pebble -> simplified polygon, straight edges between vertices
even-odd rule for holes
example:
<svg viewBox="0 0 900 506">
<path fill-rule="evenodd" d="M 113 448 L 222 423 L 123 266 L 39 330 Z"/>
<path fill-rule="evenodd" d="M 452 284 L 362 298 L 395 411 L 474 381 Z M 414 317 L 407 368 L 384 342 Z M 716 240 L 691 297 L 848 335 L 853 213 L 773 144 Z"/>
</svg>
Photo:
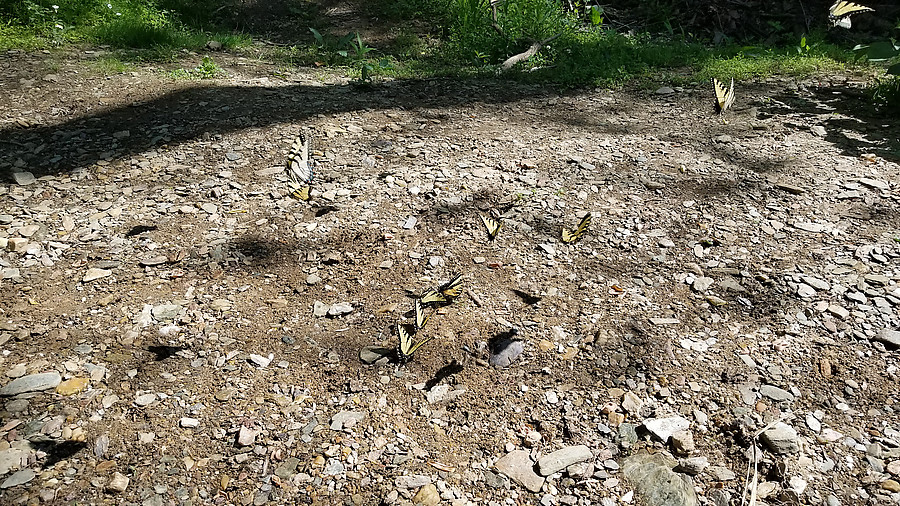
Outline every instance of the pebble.
<svg viewBox="0 0 900 506">
<path fill-rule="evenodd" d="M 518 340 L 506 339 L 496 344 L 493 349 L 489 360 L 489 364 L 494 367 L 501 368 L 509 367 L 524 351 L 524 341 Z"/>
<path fill-rule="evenodd" d="M 24 469 L 14 473 L 5 479 L 0 485 L 0 489 L 5 489 L 25 484 L 34 479 L 36 475 L 35 471 L 29 468 Z"/>
<path fill-rule="evenodd" d="M 86 272 L 82 280 L 84 282 L 89 282 L 109 276 L 113 273 L 109 270 L 96 268 L 89 268 Z"/>
<path fill-rule="evenodd" d="M 721 466 L 709 466 L 705 471 L 716 481 L 730 481 L 736 479 L 736 474 L 728 468 Z"/>
<path fill-rule="evenodd" d="M 333 317 L 351 313 L 354 309 L 352 305 L 348 302 L 342 302 L 331 305 L 328 310 L 327 315 Z"/>
<path fill-rule="evenodd" d="M 889 329 L 882 329 L 874 336 L 874 340 L 879 341 L 894 347 L 900 348 L 900 331 L 893 330 Z"/>
<path fill-rule="evenodd" d="M 698 457 L 693 457 L 681 459 L 678 462 L 678 466 L 677 470 L 689 475 L 697 475 L 704 471 L 709 465 L 707 457 L 700 456 Z"/>
<path fill-rule="evenodd" d="M 770 385 L 761 385 L 759 389 L 759 393 L 764 396 L 779 402 L 783 401 L 790 402 L 794 400 L 794 396 L 789 392 L 780 388 Z"/>
<path fill-rule="evenodd" d="M 697 506 L 699 502 L 691 480 L 671 470 L 678 464 L 674 460 L 660 453 L 653 454 L 639 453 L 626 458 L 622 466 L 623 472 L 647 506 Z"/>
<path fill-rule="evenodd" d="M 107 491 L 115 493 L 120 493 L 125 492 L 128 487 L 130 482 L 130 478 L 119 472 L 115 472 L 106 487 Z"/>
<path fill-rule="evenodd" d="M 23 172 L 15 172 L 12 174 L 14 182 L 21 186 L 27 186 L 32 184 L 36 182 L 35 176 L 30 172 L 25 171 Z"/>
</svg>

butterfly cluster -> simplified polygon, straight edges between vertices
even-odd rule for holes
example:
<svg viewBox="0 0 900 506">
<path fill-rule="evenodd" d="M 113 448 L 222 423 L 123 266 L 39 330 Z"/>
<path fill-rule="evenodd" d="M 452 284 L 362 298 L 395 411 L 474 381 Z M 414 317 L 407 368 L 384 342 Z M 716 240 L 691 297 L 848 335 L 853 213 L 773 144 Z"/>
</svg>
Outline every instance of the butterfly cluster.
<svg viewBox="0 0 900 506">
<path fill-rule="evenodd" d="M 416 336 L 426 324 L 434 313 L 434 308 L 429 313 L 427 309 L 451 303 L 457 297 L 462 293 L 463 285 L 461 273 L 456 273 L 451 276 L 450 280 L 436 287 L 430 288 L 414 300 L 414 324 L 397 323 L 396 328 L 398 339 L 398 345 L 396 353 L 398 362 L 402 364 L 410 361 L 414 353 L 421 347 L 432 340 L 434 336 L 427 336 L 417 340 Z"/>
<path fill-rule="evenodd" d="M 589 211 L 583 217 L 575 230 L 571 230 L 565 227 L 562 228 L 561 235 L 561 240 L 565 243 L 574 243 L 579 241 L 585 234 L 591 223 L 592 216 Z M 489 241 L 493 241 L 497 236 L 502 227 L 502 223 L 499 219 L 495 219 L 491 216 L 479 215 L 487 233 Z"/>
</svg>

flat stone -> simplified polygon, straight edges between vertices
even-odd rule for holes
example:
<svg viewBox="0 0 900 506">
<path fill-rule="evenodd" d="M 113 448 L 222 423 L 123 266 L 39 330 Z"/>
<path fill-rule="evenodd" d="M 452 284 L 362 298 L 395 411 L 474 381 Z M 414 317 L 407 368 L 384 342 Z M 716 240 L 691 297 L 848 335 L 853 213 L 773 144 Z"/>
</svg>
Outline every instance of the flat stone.
<svg viewBox="0 0 900 506">
<path fill-rule="evenodd" d="M 20 227 L 17 231 L 22 237 L 29 238 L 33 236 L 41 227 L 38 225 L 25 225 L 27 226 Z"/>
<path fill-rule="evenodd" d="M 352 304 L 345 302 L 342 302 L 331 305 L 327 312 L 327 316 L 339 316 L 350 313 L 354 310 Z"/>
<path fill-rule="evenodd" d="M 537 469 L 539 474 L 543 476 L 548 476 L 560 471 L 573 464 L 586 461 L 593 458 L 593 454 L 587 446 L 583 445 L 576 445 L 561 449 L 549 454 L 542 456 L 537 462 Z"/>
<path fill-rule="evenodd" d="M 721 466 L 711 466 L 707 468 L 707 473 L 716 481 L 728 481 L 736 479 L 736 474 L 728 468 Z"/>
<path fill-rule="evenodd" d="M 830 289 L 829 283 L 821 279 L 810 276 L 803 276 L 802 281 L 813 288 L 822 291 L 826 291 Z"/>
<path fill-rule="evenodd" d="M 628 413 L 632 415 L 638 415 L 643 405 L 643 401 L 638 395 L 631 391 L 629 391 L 624 394 L 621 404 L 622 408 Z"/>
<path fill-rule="evenodd" d="M 707 457 L 700 456 L 696 457 L 686 458 L 679 460 L 677 470 L 689 475 L 697 475 L 704 471 L 709 465 Z"/>
<path fill-rule="evenodd" d="M 900 331 L 893 330 L 887 329 L 883 329 L 875 335 L 873 339 L 895 347 L 900 347 Z"/>
<path fill-rule="evenodd" d="M 31 452 L 20 448 L 13 447 L 0 451 L 0 477 L 12 471 L 19 470 L 27 460 Z"/>
<path fill-rule="evenodd" d="M 34 470 L 27 468 L 14 473 L 1 483 L 0 484 L 0 489 L 5 489 L 25 484 L 29 482 L 35 478 L 36 474 Z"/>
<path fill-rule="evenodd" d="M 695 506 L 699 504 L 691 479 L 672 470 L 677 464 L 674 460 L 660 453 L 654 454 L 639 453 L 626 458 L 622 466 L 624 476 L 633 484 L 638 495 L 643 499 L 643 503 L 647 506 Z"/>
<path fill-rule="evenodd" d="M 86 272 L 83 278 L 82 282 L 90 282 L 102 278 L 106 277 L 112 274 L 111 270 L 95 268 L 89 268 Z"/>
<path fill-rule="evenodd" d="M 163 321 L 167 321 L 174 320 L 180 313 L 183 309 L 181 305 L 173 304 L 160 304 L 153 307 L 151 313 L 156 320 Z"/>
<path fill-rule="evenodd" d="M 518 340 L 506 339 L 496 344 L 493 349 L 489 360 L 489 364 L 494 367 L 499 368 L 509 367 L 524 351 L 524 341 Z"/>
<path fill-rule="evenodd" d="M 780 388 L 770 385 L 762 385 L 759 389 L 759 393 L 764 396 L 779 402 L 784 401 L 789 401 L 789 402 L 794 400 L 794 396 L 789 392 Z"/>
<path fill-rule="evenodd" d="M 330 427 L 333 430 L 349 429 L 356 425 L 357 423 L 365 418 L 365 413 L 352 411 L 341 411 L 332 416 Z"/>
<path fill-rule="evenodd" d="M 761 434 L 761 439 L 769 448 L 773 453 L 780 454 L 791 454 L 800 452 L 800 439 L 798 433 L 791 427 L 783 422 L 779 422 Z"/>
<path fill-rule="evenodd" d="M 291 478 L 295 472 L 300 462 L 298 458 L 294 457 L 288 457 L 285 461 L 278 465 L 274 471 L 275 475 L 283 480 L 287 480 Z"/>
<path fill-rule="evenodd" d="M 643 427 L 655 437 L 662 442 L 666 443 L 674 433 L 680 431 L 688 429 L 690 425 L 689 421 L 682 417 L 674 416 L 676 417 L 658 418 L 653 418 L 644 420 Z"/>
<path fill-rule="evenodd" d="M 13 172 L 13 179 L 18 185 L 25 186 L 32 184 L 37 181 L 35 177 L 31 172 L 23 171 L 25 172 Z"/>
<path fill-rule="evenodd" d="M 157 395 L 153 393 L 143 393 L 145 394 L 138 395 L 135 399 L 135 404 L 140 407 L 147 406 L 151 404 L 157 400 Z"/>
<path fill-rule="evenodd" d="M 710 288 L 714 284 L 714 280 L 712 278 L 704 276 L 699 277 L 695 278 L 692 284 L 693 289 L 698 292 L 703 292 Z"/>
<path fill-rule="evenodd" d="M 210 304 L 210 308 L 215 311 L 228 311 L 232 306 L 232 302 L 225 298 L 215 298 Z"/>
<path fill-rule="evenodd" d="M 528 452 L 524 450 L 514 450 L 498 460 L 495 465 L 496 469 L 531 492 L 539 492 L 544 482 L 544 478 L 535 473 L 533 469 L 534 464 L 530 457 Z"/>
<path fill-rule="evenodd" d="M 56 388 L 56 392 L 61 395 L 71 395 L 83 391 L 89 383 L 89 379 L 82 377 L 76 377 L 61 382 Z"/>
<path fill-rule="evenodd" d="M 0 388 L 0 396 L 11 396 L 29 392 L 34 392 L 52 389 L 59 385 L 61 381 L 61 375 L 57 372 L 49 372 L 24 376 L 13 380 Z"/>
<path fill-rule="evenodd" d="M 874 179 L 870 178 L 863 177 L 859 179 L 859 183 L 863 185 L 874 189 L 883 190 L 889 190 L 891 186 L 887 182 Z"/>
<path fill-rule="evenodd" d="M 183 428 L 195 428 L 199 427 L 200 423 L 199 419 L 188 417 L 182 417 L 179 421 L 179 425 Z"/>
<path fill-rule="evenodd" d="M 159 265 L 164 264 L 168 262 L 168 258 L 164 255 L 156 256 L 140 260 L 139 265 L 147 267 Z"/>
<path fill-rule="evenodd" d="M 113 493 L 122 493 L 127 489 L 130 482 L 129 478 L 123 474 L 118 472 L 115 472 L 106 487 L 106 490 Z"/>
<path fill-rule="evenodd" d="M 838 317 L 842 319 L 847 319 L 851 313 L 846 309 L 838 305 L 832 304 L 828 306 L 827 311 Z"/>
<path fill-rule="evenodd" d="M 432 483 L 422 486 L 413 498 L 413 503 L 417 505 L 428 506 L 437 506 L 441 501 L 441 497 L 436 486 Z"/>
<path fill-rule="evenodd" d="M 681 430 L 683 431 L 678 431 L 672 434 L 671 439 L 672 448 L 673 448 L 676 454 L 684 456 L 690 454 L 696 447 L 691 431 L 687 430 Z"/>
</svg>

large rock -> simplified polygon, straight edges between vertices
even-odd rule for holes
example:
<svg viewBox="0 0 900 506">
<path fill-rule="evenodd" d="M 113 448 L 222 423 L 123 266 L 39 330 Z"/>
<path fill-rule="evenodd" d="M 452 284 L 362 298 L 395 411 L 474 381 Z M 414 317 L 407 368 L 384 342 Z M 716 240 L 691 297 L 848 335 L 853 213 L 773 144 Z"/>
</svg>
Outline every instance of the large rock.
<svg viewBox="0 0 900 506">
<path fill-rule="evenodd" d="M 23 393 L 39 391 L 55 388 L 61 383 L 61 375 L 57 372 L 46 373 L 34 374 L 18 378 L 0 388 L 0 396 L 11 396 Z"/>
<path fill-rule="evenodd" d="M 761 434 L 761 439 L 769 448 L 773 453 L 780 454 L 793 454 L 800 452 L 800 438 L 797 432 L 790 426 L 781 421 Z"/>
<path fill-rule="evenodd" d="M 693 487 L 692 480 L 686 476 L 675 472 L 671 469 L 678 463 L 674 460 L 662 454 L 652 454 L 640 453 L 625 459 L 622 468 L 625 476 L 635 487 L 636 492 L 641 496 L 647 506 L 697 506 L 699 502 Z"/>
<path fill-rule="evenodd" d="M 544 482 L 544 478 L 535 473 L 533 469 L 534 463 L 529 456 L 529 452 L 522 450 L 515 450 L 502 457 L 495 465 L 496 469 L 532 492 L 539 492 Z"/>
</svg>

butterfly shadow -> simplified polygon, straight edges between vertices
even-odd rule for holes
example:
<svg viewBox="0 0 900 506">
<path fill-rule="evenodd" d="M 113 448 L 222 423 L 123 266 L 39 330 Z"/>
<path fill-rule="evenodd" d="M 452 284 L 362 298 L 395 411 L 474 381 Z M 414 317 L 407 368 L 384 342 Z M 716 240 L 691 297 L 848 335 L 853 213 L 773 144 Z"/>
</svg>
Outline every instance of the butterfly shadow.
<svg viewBox="0 0 900 506">
<path fill-rule="evenodd" d="M 436 372 L 434 376 L 425 383 L 425 391 L 429 391 L 443 381 L 451 376 L 460 372 L 464 369 L 463 365 L 454 358 L 450 363 L 442 367 Z"/>
</svg>

